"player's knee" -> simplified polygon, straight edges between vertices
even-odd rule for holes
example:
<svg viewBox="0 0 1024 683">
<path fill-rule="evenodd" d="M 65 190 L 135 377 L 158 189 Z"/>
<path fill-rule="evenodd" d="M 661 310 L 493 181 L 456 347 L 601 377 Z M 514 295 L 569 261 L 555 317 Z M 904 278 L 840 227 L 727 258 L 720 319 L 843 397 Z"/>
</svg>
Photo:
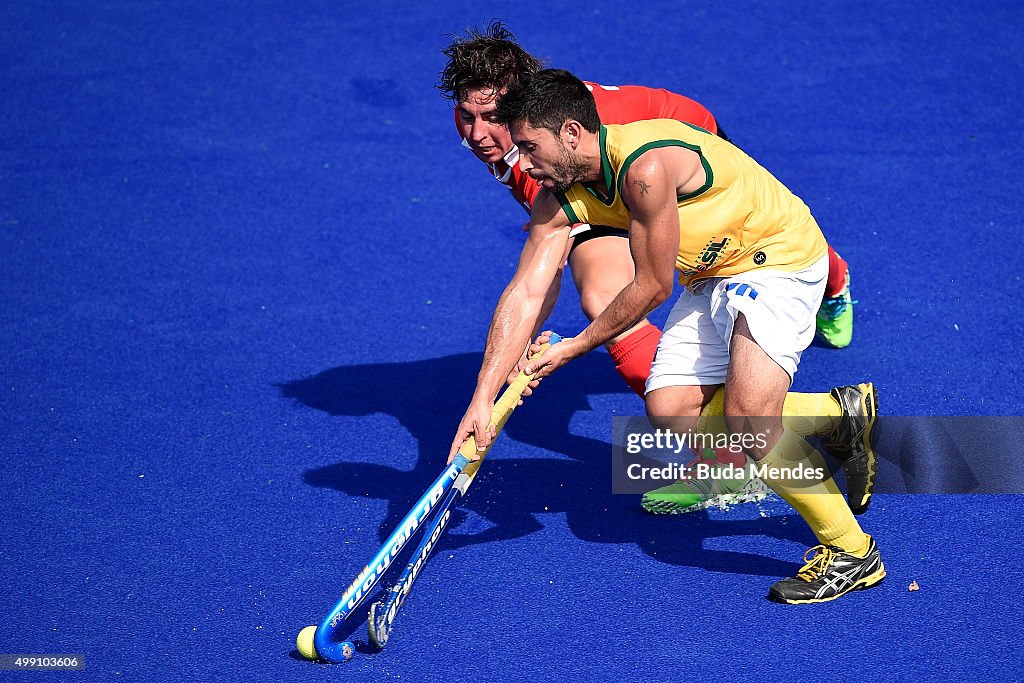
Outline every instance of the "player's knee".
<svg viewBox="0 0 1024 683">
<path fill-rule="evenodd" d="M 607 307 L 615 297 L 617 293 L 604 290 L 605 289 L 588 289 L 580 292 L 580 296 L 581 306 L 588 319 L 592 321 L 598 317 Z"/>
<path fill-rule="evenodd" d="M 685 391 L 678 387 L 670 387 L 649 392 L 645 398 L 645 406 L 649 420 L 654 427 L 682 431 L 699 416 L 702 406 L 702 400 L 699 392 Z"/>
</svg>

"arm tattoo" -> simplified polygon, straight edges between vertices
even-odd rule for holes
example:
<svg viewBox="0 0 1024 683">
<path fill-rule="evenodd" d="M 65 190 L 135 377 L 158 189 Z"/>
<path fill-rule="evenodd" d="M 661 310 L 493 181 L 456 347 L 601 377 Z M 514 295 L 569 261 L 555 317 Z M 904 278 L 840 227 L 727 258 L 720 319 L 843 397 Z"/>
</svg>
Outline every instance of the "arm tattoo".
<svg viewBox="0 0 1024 683">
<path fill-rule="evenodd" d="M 646 183 L 641 180 L 634 180 L 634 184 L 638 185 L 641 192 L 641 196 L 645 196 L 650 188 L 650 185 Z"/>
</svg>

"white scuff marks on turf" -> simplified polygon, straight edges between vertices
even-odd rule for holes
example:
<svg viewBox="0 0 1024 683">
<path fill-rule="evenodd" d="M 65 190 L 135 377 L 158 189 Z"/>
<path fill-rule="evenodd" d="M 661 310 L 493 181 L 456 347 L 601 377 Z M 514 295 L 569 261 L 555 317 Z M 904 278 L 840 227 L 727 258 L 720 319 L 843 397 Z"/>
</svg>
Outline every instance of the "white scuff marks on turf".
<svg viewBox="0 0 1024 683">
<path fill-rule="evenodd" d="M 706 511 L 710 519 L 727 521 L 732 520 L 749 520 L 761 518 L 786 516 L 793 513 L 792 509 L 776 493 L 770 493 L 767 497 L 757 502 L 736 503 L 711 506 Z"/>
</svg>

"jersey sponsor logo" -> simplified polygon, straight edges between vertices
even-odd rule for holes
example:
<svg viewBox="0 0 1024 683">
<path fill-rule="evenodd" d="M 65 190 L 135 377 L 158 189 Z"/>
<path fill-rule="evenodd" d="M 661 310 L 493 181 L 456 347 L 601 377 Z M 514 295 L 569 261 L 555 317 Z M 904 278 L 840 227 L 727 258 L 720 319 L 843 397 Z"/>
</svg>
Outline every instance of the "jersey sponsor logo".
<svg viewBox="0 0 1024 683">
<path fill-rule="evenodd" d="M 712 238 L 701 253 L 699 257 L 698 271 L 705 270 L 713 266 L 721 254 L 722 250 L 727 246 L 730 240 L 728 237 L 718 241 Z"/>
<path fill-rule="evenodd" d="M 766 254 L 762 251 L 757 251 L 753 257 L 753 261 L 758 265 L 763 265 L 767 259 Z"/>
<path fill-rule="evenodd" d="M 730 241 L 730 238 L 725 238 L 718 240 L 714 237 L 712 237 L 697 258 L 693 267 L 681 271 L 684 276 L 691 276 L 705 271 L 713 267 Z"/>
</svg>

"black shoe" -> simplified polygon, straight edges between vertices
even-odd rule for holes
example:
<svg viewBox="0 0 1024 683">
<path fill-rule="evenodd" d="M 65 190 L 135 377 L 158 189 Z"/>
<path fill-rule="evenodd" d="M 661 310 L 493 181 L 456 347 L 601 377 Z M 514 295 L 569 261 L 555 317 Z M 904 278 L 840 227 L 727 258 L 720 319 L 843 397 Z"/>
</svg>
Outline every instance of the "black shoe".
<svg viewBox="0 0 1024 683">
<path fill-rule="evenodd" d="M 855 514 L 860 515 L 867 511 L 875 483 L 877 471 L 877 458 L 872 445 L 872 433 L 877 417 L 877 393 L 871 383 L 852 386 L 844 386 L 831 389 L 831 396 L 840 404 L 842 415 L 836 428 L 826 437 L 822 438 L 822 445 L 826 451 L 841 462 L 846 476 L 848 505 Z"/>
<path fill-rule="evenodd" d="M 835 546 L 817 545 L 806 552 L 804 558 L 806 563 L 796 576 L 778 582 L 772 586 L 769 596 L 773 601 L 791 604 L 801 604 L 823 602 L 833 600 L 849 592 L 870 587 L 880 582 L 885 576 L 885 570 L 876 543 L 870 538 L 869 550 L 864 558 L 859 558 Z M 810 553 L 815 554 L 808 560 Z"/>
</svg>

